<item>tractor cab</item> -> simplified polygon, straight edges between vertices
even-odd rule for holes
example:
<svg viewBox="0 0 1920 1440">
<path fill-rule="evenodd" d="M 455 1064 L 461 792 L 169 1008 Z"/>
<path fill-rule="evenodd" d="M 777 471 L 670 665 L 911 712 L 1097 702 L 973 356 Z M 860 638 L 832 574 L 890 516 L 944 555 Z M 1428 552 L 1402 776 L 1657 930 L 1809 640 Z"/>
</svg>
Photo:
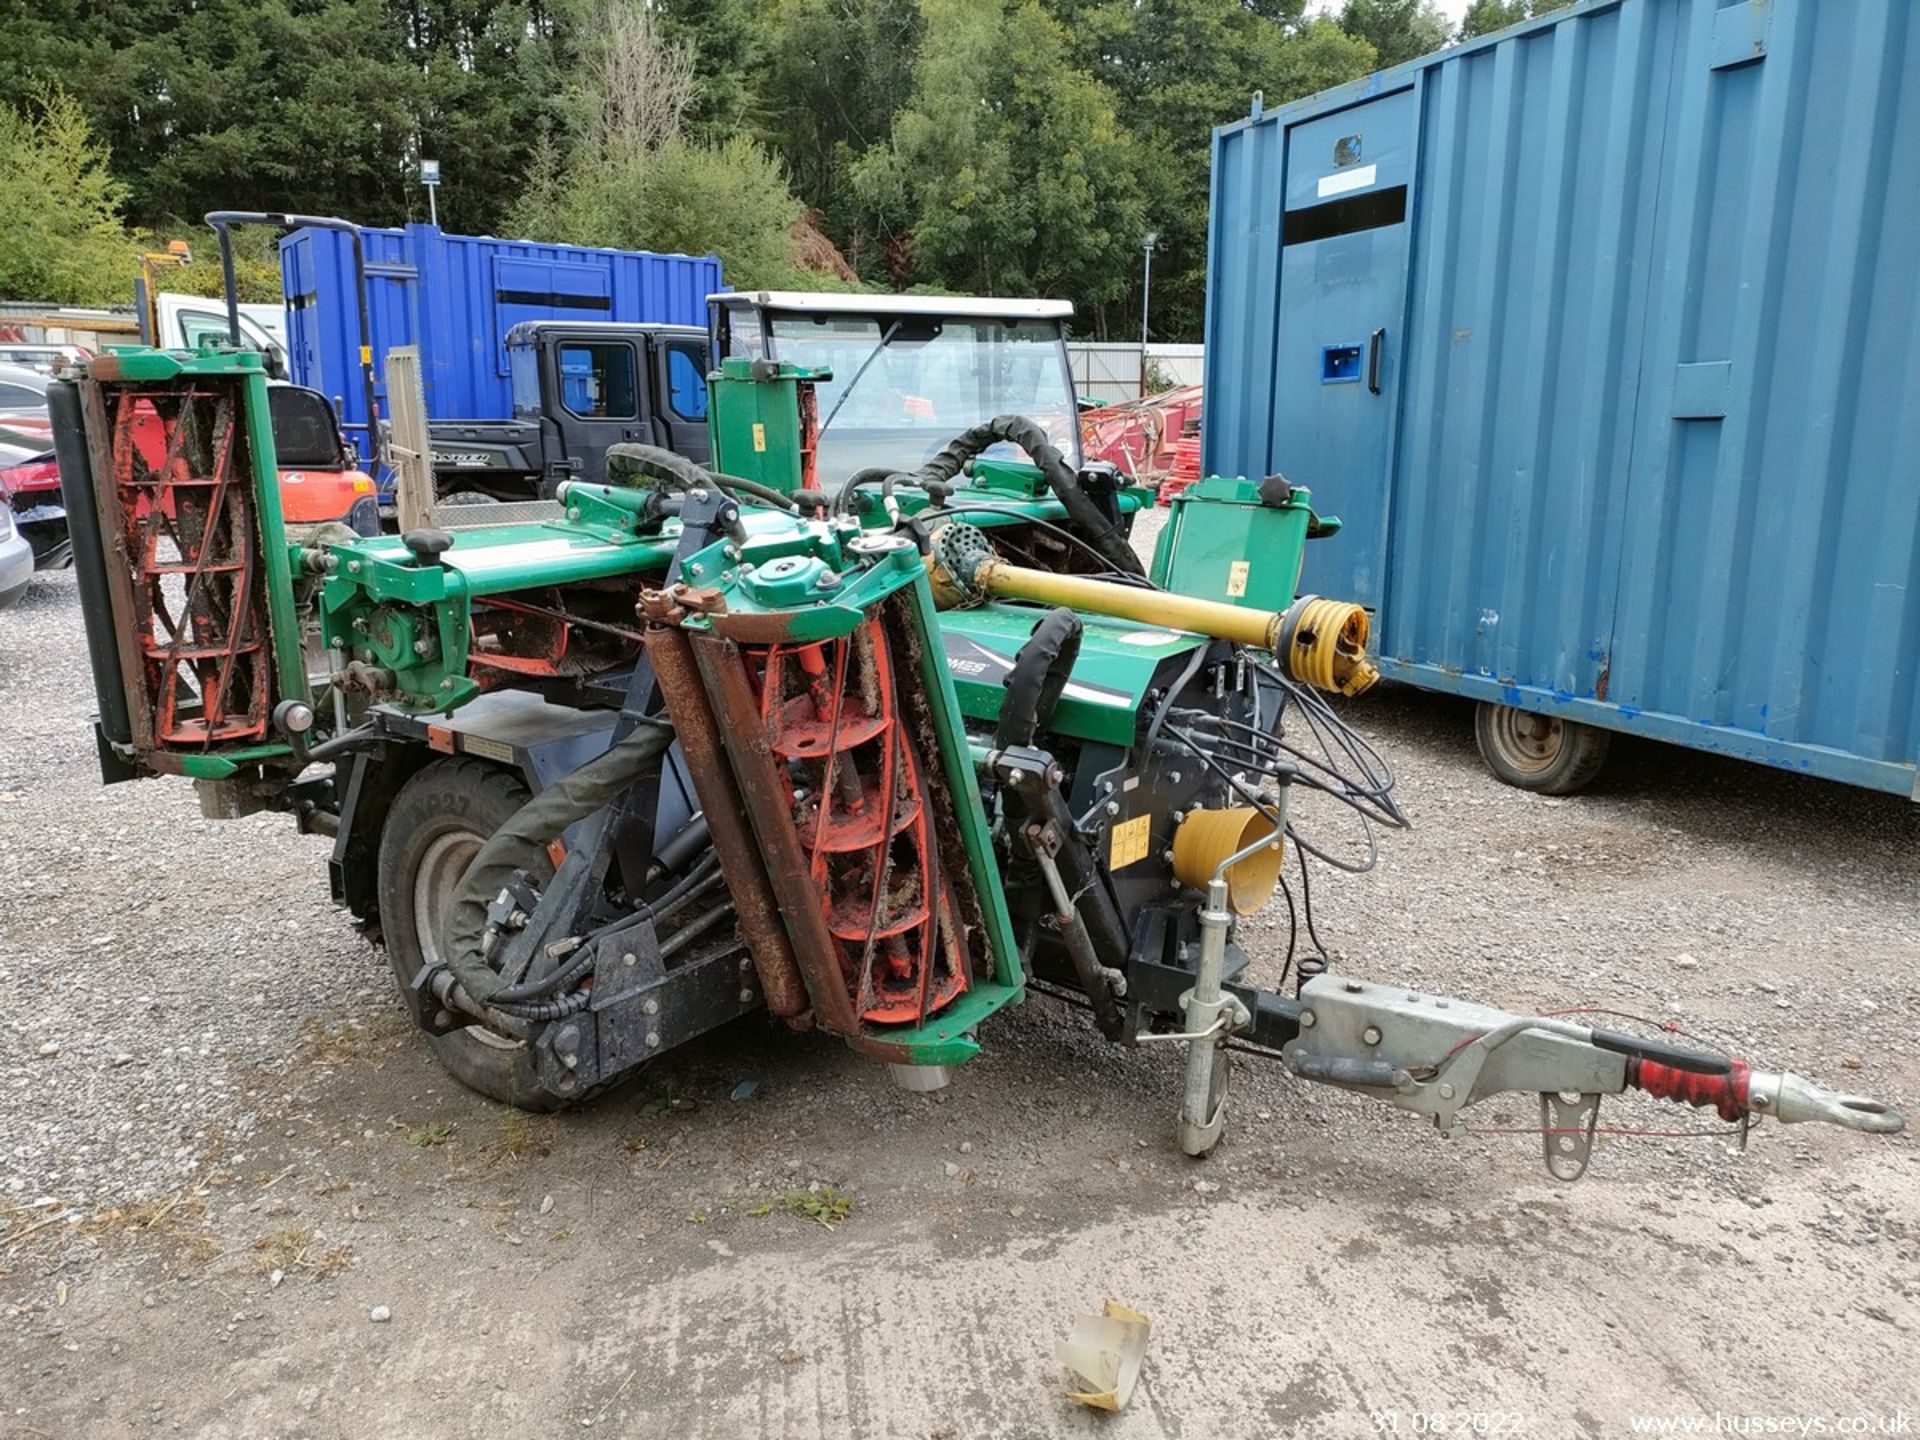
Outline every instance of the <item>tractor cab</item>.
<svg viewBox="0 0 1920 1440">
<path fill-rule="evenodd" d="M 864 468 L 917 466 L 934 455 L 956 434 L 1001 415 L 1026 415 L 1042 425 L 1074 470 L 1080 467 L 1081 449 L 1065 332 L 1072 305 L 1064 300 L 766 291 L 709 296 L 710 339 L 715 366 L 728 359 L 771 360 L 832 374 L 816 384 L 818 483 L 833 492 Z M 1025 461 L 1030 458 L 1018 445 L 1002 441 L 981 458 Z"/>
</svg>

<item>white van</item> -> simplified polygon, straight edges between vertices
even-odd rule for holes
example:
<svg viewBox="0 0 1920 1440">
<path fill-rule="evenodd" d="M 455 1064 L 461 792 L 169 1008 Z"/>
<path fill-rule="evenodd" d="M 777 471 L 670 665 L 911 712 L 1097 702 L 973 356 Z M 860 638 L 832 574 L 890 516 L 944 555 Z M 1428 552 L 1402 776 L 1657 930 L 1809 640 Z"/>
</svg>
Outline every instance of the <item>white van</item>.
<svg viewBox="0 0 1920 1440">
<path fill-rule="evenodd" d="M 228 318 L 223 300 L 212 298 L 163 292 L 155 296 L 159 330 L 154 343 L 163 349 L 195 349 L 208 344 L 225 342 L 228 337 Z M 239 306 L 242 343 L 266 355 L 268 372 L 278 378 L 286 375 L 286 343 L 284 310 L 276 303 L 244 303 Z"/>
</svg>

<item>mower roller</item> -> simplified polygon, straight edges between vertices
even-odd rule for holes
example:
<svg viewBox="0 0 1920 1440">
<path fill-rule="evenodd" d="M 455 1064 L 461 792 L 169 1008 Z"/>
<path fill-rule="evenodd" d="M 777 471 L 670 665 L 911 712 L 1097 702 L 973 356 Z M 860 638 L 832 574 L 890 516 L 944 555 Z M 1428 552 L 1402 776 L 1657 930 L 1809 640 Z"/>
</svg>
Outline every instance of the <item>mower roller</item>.
<svg viewBox="0 0 1920 1440">
<path fill-rule="evenodd" d="M 263 383 L 251 356 L 214 351 L 116 353 L 53 388 L 67 506 L 98 521 L 75 528 L 106 781 L 162 772 L 193 777 L 211 814 L 278 808 L 330 841 L 333 897 L 386 947 L 403 1005 L 457 1078 L 501 1102 L 544 1109 L 576 1101 L 699 1035 L 747 1015 L 836 1035 L 916 1088 L 939 1086 L 989 1038 L 994 1014 L 1036 990 L 1080 1003 L 1114 1044 L 1184 1047 L 1177 1143 L 1204 1155 L 1221 1135 L 1233 1051 L 1266 1056 L 1304 1079 L 1366 1093 L 1460 1133 L 1465 1108 L 1502 1091 L 1538 1093 L 1549 1170 L 1570 1179 L 1586 1168 L 1600 1097 L 1633 1088 L 1743 1122 L 1763 1115 L 1889 1134 L 1903 1122 L 1883 1105 L 1676 1043 L 1330 975 L 1316 943 L 1290 943 L 1278 989 L 1251 986 L 1236 927 L 1284 888 L 1288 915 L 1311 921 L 1310 863 L 1345 862 L 1295 814 L 1295 795 L 1346 808 L 1359 832 L 1403 824 L 1389 768 L 1329 700 L 1372 683 L 1363 608 L 1296 591 L 1303 546 L 1337 526 L 1286 480 L 1207 479 L 1187 491 L 1149 572 L 1125 538 L 1147 493 L 1068 462 L 1042 423 L 1012 415 L 969 430 L 932 457 L 813 490 L 819 371 L 730 359 L 709 378 L 709 411 L 728 474 L 640 445 L 614 447 L 605 476 L 560 486 L 564 517 L 539 523 L 289 542 L 278 522 Z M 154 472 L 114 420 L 136 404 L 177 419 L 164 473 Z"/>
</svg>

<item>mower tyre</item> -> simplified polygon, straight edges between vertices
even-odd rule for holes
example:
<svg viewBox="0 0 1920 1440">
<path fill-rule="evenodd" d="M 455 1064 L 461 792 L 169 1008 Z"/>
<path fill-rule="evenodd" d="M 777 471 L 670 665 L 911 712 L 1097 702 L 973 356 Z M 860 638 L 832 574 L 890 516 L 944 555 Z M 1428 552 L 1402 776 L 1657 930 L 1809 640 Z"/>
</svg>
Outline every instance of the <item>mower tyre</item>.
<svg viewBox="0 0 1920 1440">
<path fill-rule="evenodd" d="M 531 797 L 519 775 L 468 757 L 435 761 L 411 776 L 395 798 L 382 833 L 378 864 L 378 901 L 388 958 L 398 985 L 408 992 L 424 963 L 439 959 L 441 924 L 454 889 L 483 843 Z M 460 1083 L 485 1096 L 526 1111 L 547 1112 L 575 1102 L 548 1092 L 537 1080 L 532 1046 L 472 1025 L 428 1038 L 443 1065 Z M 533 878 L 542 885 L 552 877 L 550 868 Z"/>
</svg>

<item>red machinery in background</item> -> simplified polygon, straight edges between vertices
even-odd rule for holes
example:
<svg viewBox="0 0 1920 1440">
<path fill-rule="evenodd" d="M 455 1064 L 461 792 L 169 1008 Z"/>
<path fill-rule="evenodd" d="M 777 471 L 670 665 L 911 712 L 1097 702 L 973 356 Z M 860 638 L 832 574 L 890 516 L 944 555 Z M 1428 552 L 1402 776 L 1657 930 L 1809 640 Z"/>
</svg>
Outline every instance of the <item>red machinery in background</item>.
<svg viewBox="0 0 1920 1440">
<path fill-rule="evenodd" d="M 1135 482 L 1154 487 L 1162 504 L 1199 477 L 1199 433 L 1203 393 L 1201 386 L 1188 386 L 1084 412 L 1080 418 L 1085 458 L 1110 463 Z"/>
</svg>

